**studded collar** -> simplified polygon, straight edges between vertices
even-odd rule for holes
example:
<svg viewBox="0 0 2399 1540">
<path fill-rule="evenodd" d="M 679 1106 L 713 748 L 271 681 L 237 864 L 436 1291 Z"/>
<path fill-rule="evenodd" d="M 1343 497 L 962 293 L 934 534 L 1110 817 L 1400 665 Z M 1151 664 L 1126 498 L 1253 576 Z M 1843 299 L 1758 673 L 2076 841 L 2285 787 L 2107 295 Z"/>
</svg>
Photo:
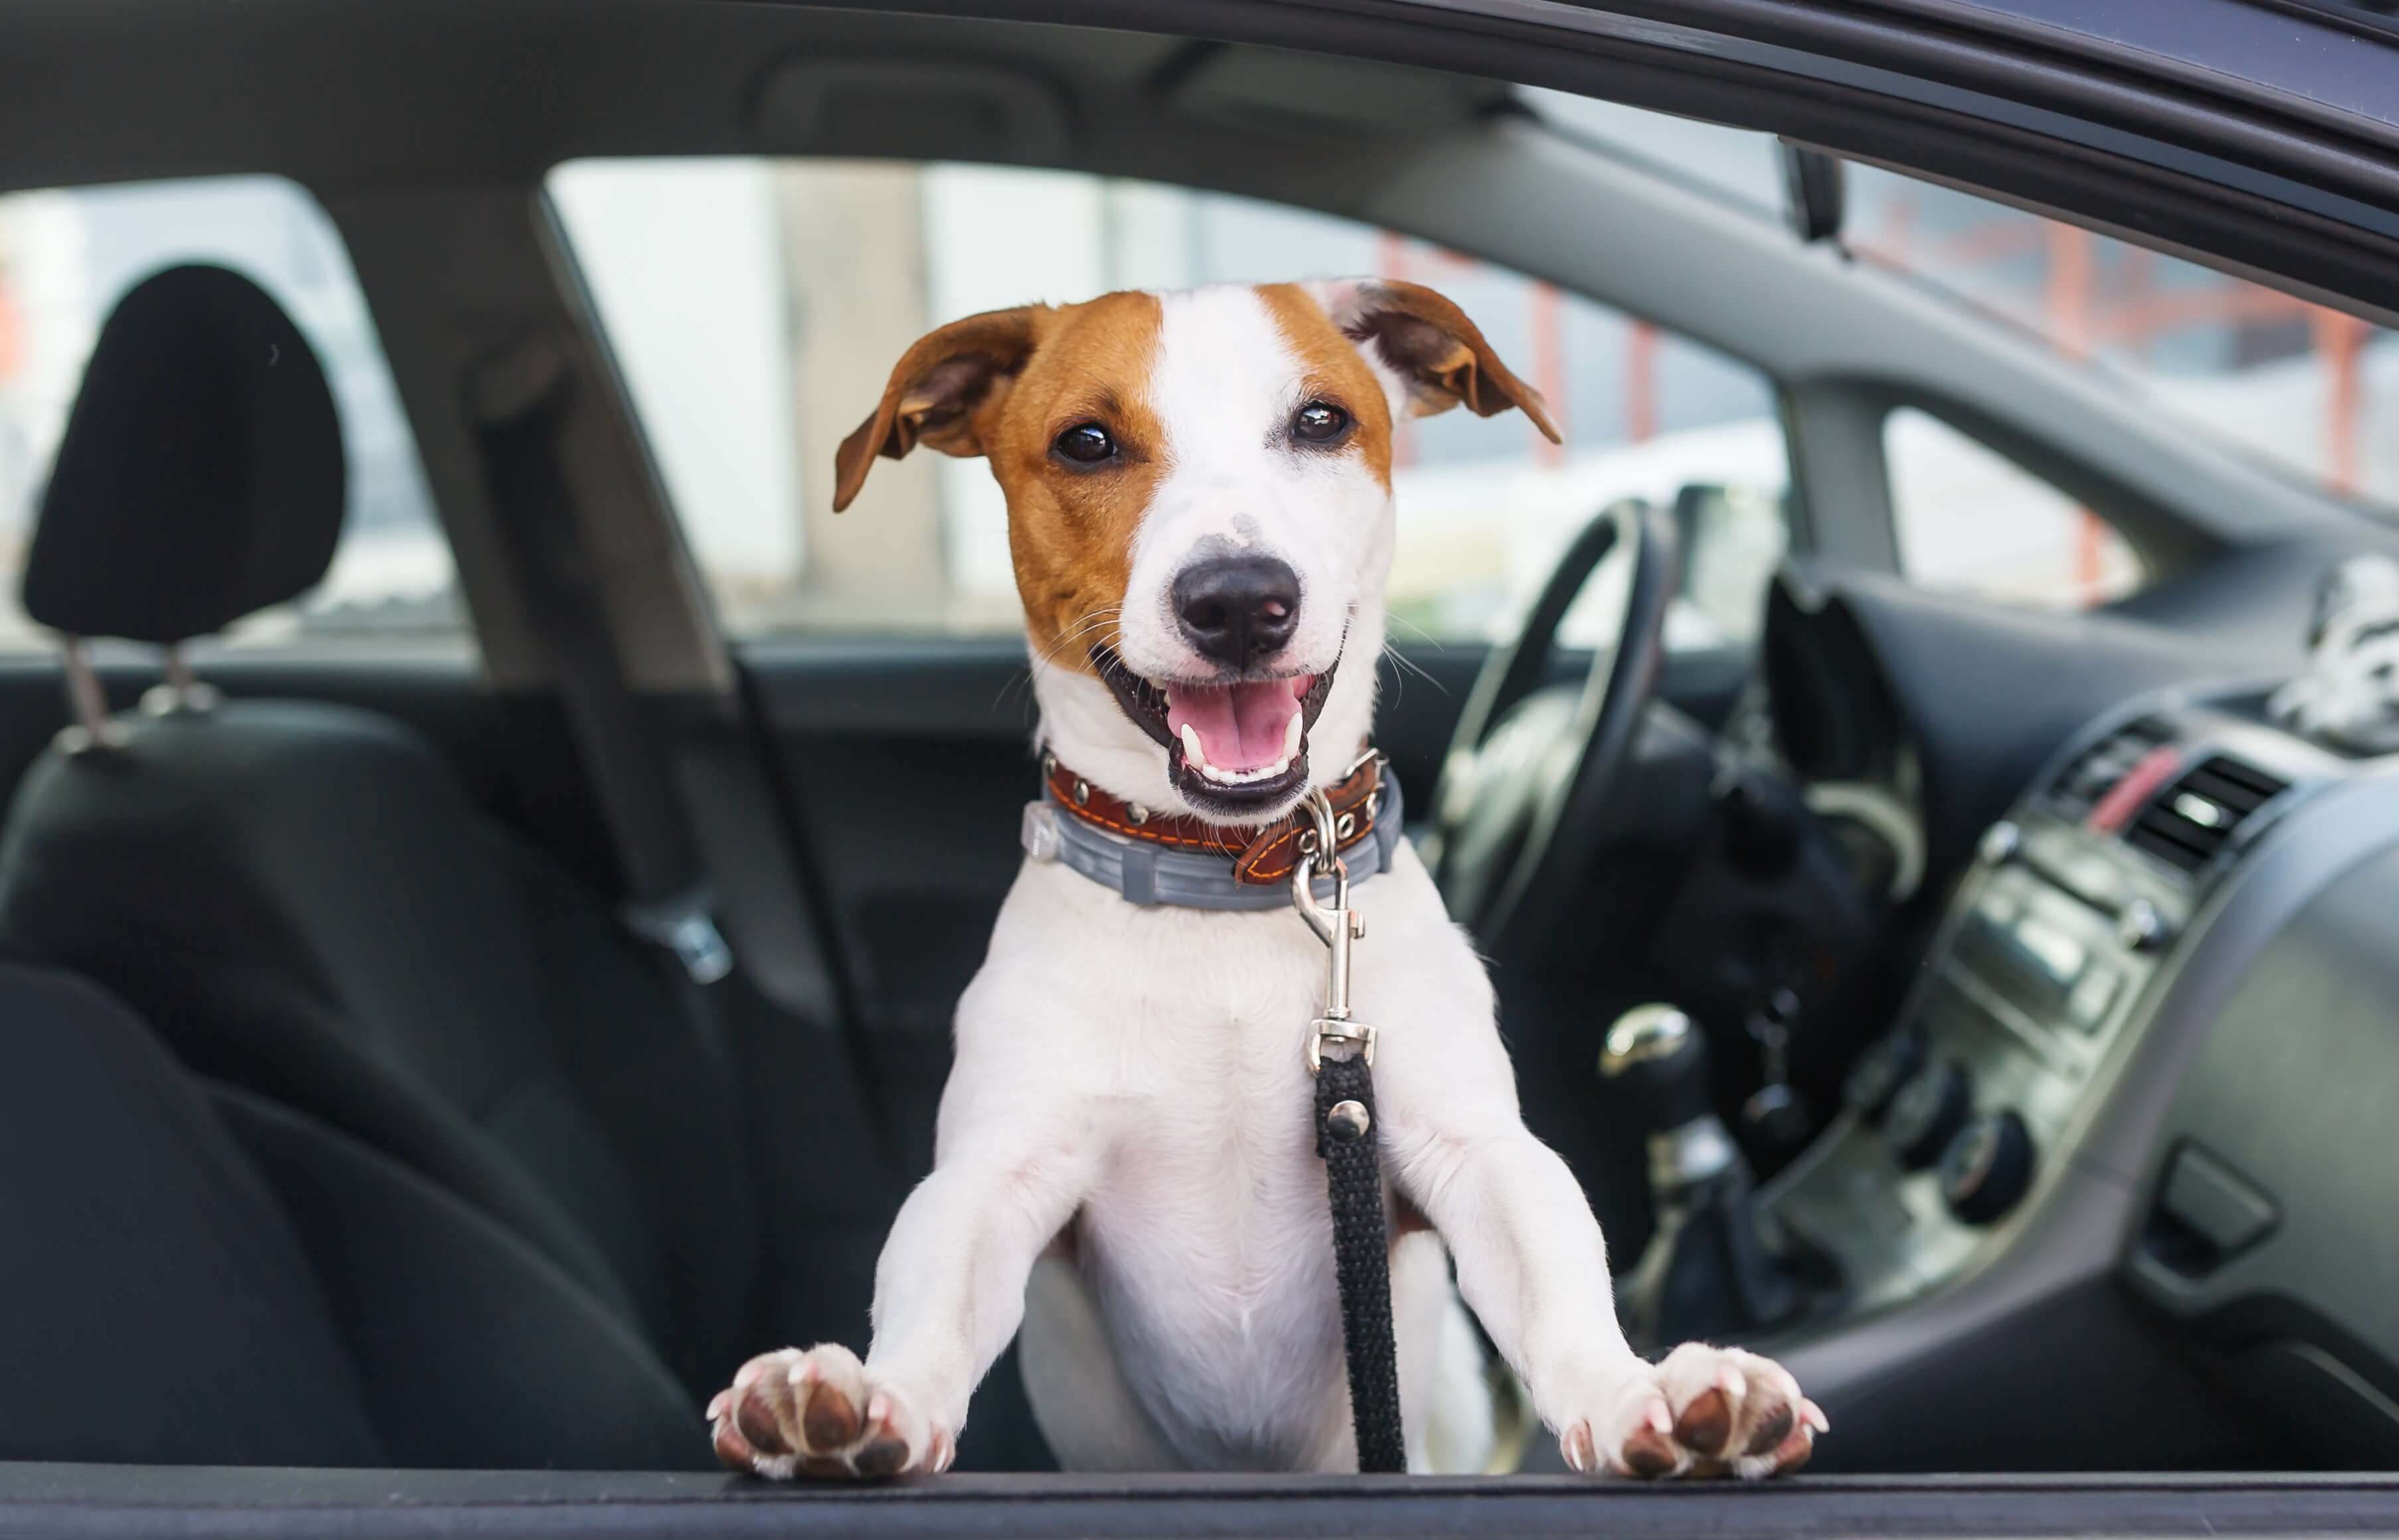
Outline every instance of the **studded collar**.
<svg viewBox="0 0 2399 1540">
<path fill-rule="evenodd" d="M 1062 814 L 1122 839 L 1152 844 L 1185 853 L 1230 858 L 1234 879 L 1241 885 L 1268 887 L 1287 882 L 1299 858 L 1301 834 L 1311 826 L 1299 810 L 1259 826 L 1229 826 L 1212 823 L 1186 815 L 1158 813 L 1109 794 L 1045 752 L 1041 764 L 1050 796 Z M 1370 749 L 1360 756 L 1342 781 L 1326 790 L 1336 831 L 1336 851 L 1346 852 L 1375 836 L 1386 792 L 1385 762 L 1379 753 Z"/>
</svg>

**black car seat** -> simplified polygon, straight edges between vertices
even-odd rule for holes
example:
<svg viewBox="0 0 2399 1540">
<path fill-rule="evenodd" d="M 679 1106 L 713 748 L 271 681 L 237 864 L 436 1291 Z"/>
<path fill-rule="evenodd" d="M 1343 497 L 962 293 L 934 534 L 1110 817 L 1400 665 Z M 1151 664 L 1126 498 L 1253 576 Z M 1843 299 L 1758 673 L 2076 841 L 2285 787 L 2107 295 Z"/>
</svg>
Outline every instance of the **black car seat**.
<svg viewBox="0 0 2399 1540">
<path fill-rule="evenodd" d="M 223 269 L 187 265 L 156 275 L 128 293 L 100 335 L 42 503 L 22 586 L 27 615 L 69 638 L 69 678 L 85 692 L 83 717 L 25 775 L 0 843 L 0 939 L 16 954 L 88 974 L 130 1002 L 188 1066 L 234 1090 L 267 1162 L 289 1160 L 324 1204 L 338 1206 L 339 1162 L 319 1165 L 277 1117 L 328 1130 L 501 1228 L 657 1350 L 692 1405 L 762 1344 L 760 1216 L 737 1089 L 679 1011 L 654 960 L 543 854 L 478 812 L 429 743 L 395 719 L 326 703 L 211 699 L 183 681 L 171 648 L 304 592 L 323 577 L 343 522 L 346 468 L 337 419 L 322 371 L 303 335 L 257 286 Z M 102 718 L 76 640 L 96 635 L 166 645 L 176 683 L 132 713 Z"/>
<path fill-rule="evenodd" d="M 374 1150 L 247 1093 L 198 1085 L 123 1005 L 88 981 L 51 970 L 0 964 L 0 1459 L 273 1466 L 693 1466 L 695 1425 L 683 1389 L 621 1321 L 562 1272 L 491 1219 Z"/>
</svg>

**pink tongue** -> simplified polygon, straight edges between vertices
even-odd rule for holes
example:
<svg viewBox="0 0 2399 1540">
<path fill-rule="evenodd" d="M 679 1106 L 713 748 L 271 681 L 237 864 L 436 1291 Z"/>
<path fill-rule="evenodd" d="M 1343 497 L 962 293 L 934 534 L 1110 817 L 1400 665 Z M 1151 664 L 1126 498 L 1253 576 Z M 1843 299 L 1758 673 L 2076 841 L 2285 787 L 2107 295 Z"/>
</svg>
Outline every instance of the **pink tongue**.
<svg viewBox="0 0 2399 1540">
<path fill-rule="evenodd" d="M 1289 723 L 1301 709 L 1301 700 L 1314 682 L 1311 675 L 1276 681 L 1207 687 L 1167 684 L 1169 732 L 1179 739 L 1186 723 L 1198 734 L 1208 763 L 1222 770 L 1246 771 L 1267 767 L 1283 756 Z"/>
</svg>

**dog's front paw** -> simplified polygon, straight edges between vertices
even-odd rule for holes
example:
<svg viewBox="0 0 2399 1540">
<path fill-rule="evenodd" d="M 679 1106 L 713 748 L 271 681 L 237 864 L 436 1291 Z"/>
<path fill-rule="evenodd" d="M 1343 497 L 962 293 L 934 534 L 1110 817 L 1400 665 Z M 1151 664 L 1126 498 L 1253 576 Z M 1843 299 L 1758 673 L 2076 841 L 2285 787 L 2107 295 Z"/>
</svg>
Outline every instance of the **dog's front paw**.
<svg viewBox="0 0 2399 1540">
<path fill-rule="evenodd" d="M 716 1453 L 729 1467 L 777 1479 L 803 1477 L 841 1479 L 939 1472 L 947 1468 L 956 1452 L 954 1431 L 934 1426 L 902 1388 L 874 1377 L 851 1351 L 828 1343 L 806 1350 L 786 1349 L 753 1358 L 738 1372 L 732 1385 L 714 1398 L 708 1409 Z"/>
<path fill-rule="evenodd" d="M 1693 1343 L 1679 1346 L 1655 1366 L 1646 1366 L 1613 1391 L 1598 1413 L 1568 1425 L 1560 1433 L 1565 1458 L 1576 1470 L 1593 1474 L 1605 1471 L 1644 1479 L 1732 1475 L 1750 1480 L 1796 1470 L 1809 1460 L 1815 1436 L 1829 1429 L 1823 1411 L 1802 1397 L 1794 1377 L 1772 1360 L 1744 1351 Z"/>
</svg>

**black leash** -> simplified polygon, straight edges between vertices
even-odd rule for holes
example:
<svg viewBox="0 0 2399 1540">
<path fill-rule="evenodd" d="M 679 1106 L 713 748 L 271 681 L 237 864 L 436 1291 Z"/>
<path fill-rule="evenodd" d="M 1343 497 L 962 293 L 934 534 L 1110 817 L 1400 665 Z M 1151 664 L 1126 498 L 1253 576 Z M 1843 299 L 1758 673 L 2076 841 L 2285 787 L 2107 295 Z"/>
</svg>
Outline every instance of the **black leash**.
<svg viewBox="0 0 2399 1540">
<path fill-rule="evenodd" d="M 1362 1056 L 1323 1061 L 1316 1085 L 1317 1150 L 1326 1164 L 1343 1330 L 1360 1470 L 1363 1473 L 1403 1473 L 1405 1463 L 1389 1283 L 1388 1240 L 1370 1069 Z"/>
<path fill-rule="evenodd" d="M 1328 987 L 1325 1012 L 1311 1024 L 1306 1060 L 1316 1081 L 1314 1119 L 1318 1152 L 1326 1164 L 1337 1281 L 1360 1472 L 1403 1473 L 1405 1461 L 1389 1284 L 1389 1250 L 1371 1072 L 1376 1029 L 1350 1017 L 1348 1001 L 1351 946 L 1363 930 L 1349 903 L 1347 868 L 1337 857 L 1324 858 L 1337 845 L 1335 817 L 1323 792 L 1312 790 L 1307 804 L 1316 826 L 1300 836 L 1301 858 L 1292 875 L 1294 905 L 1328 947 Z M 1311 882 L 1321 861 L 1335 882 L 1331 908 L 1317 905 Z M 1347 1051 L 1326 1055 L 1328 1046 Z"/>
</svg>

